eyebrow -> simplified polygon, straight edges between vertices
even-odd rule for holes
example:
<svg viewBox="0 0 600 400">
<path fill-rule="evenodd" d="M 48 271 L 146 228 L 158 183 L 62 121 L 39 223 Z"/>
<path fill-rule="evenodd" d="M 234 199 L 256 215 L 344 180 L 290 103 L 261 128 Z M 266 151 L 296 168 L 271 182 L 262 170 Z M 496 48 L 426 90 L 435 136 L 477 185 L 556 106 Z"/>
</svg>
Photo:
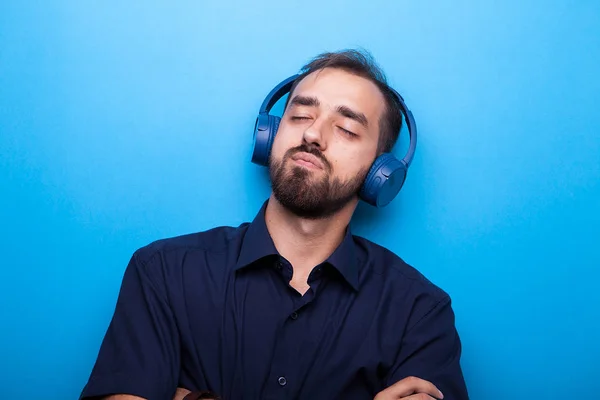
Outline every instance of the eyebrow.
<svg viewBox="0 0 600 400">
<path fill-rule="evenodd" d="M 356 121 L 366 128 L 368 127 L 368 119 L 363 113 L 355 111 L 348 107 L 343 105 L 336 107 L 336 111 L 340 114 L 345 117 Z M 320 104 L 319 100 L 315 97 L 311 96 L 305 96 L 297 95 L 292 98 L 290 105 L 296 105 L 314 107 L 318 107 Z"/>
<path fill-rule="evenodd" d="M 337 112 L 344 116 L 344 117 L 352 119 L 356 121 L 366 128 L 368 127 L 368 121 L 365 115 L 364 114 L 353 110 L 346 106 L 337 106 Z"/>
<path fill-rule="evenodd" d="M 309 96 L 305 96 L 298 95 L 294 96 L 290 103 L 292 105 L 298 105 L 305 106 L 318 107 L 320 104 L 319 100 L 315 97 Z"/>
</svg>

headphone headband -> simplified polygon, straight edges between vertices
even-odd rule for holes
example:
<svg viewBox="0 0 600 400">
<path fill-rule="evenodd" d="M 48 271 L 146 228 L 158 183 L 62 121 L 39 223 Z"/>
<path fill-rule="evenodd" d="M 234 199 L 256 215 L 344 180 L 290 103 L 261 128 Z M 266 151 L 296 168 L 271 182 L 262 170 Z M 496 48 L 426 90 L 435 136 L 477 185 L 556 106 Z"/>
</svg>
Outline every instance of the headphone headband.
<svg viewBox="0 0 600 400">
<path fill-rule="evenodd" d="M 401 161 L 408 167 L 410 166 L 413 160 L 416 148 L 417 136 L 417 130 L 415 120 L 413 115 L 406 105 L 402 96 L 394 89 L 388 86 L 390 89 L 396 96 L 403 114 L 408 129 L 410 141 L 409 147 L 405 156 Z M 260 108 L 259 113 L 269 113 L 272 107 L 284 96 L 290 91 L 294 83 L 300 75 L 296 74 L 289 77 L 279 83 L 265 98 Z"/>
<path fill-rule="evenodd" d="M 282 97 L 288 93 L 296 80 L 300 76 L 297 74 L 286 79 L 281 82 L 274 88 L 271 91 L 266 97 L 263 102 L 260 108 L 259 113 L 268 113 L 271 109 Z"/>
<path fill-rule="evenodd" d="M 405 156 L 402 161 L 409 167 L 413 160 L 416 148 L 417 138 L 417 129 L 415 120 L 411 110 L 407 107 L 403 98 L 396 90 L 390 87 L 392 91 L 397 97 L 399 101 L 400 106 L 404 116 L 409 133 L 410 142 L 409 147 Z"/>
</svg>

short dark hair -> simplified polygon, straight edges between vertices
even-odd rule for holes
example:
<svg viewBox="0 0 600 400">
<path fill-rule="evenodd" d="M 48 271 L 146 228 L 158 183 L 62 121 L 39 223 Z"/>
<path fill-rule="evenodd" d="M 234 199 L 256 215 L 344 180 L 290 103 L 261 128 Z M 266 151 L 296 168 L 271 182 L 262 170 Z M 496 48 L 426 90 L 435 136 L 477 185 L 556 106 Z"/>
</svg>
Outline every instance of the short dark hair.
<svg viewBox="0 0 600 400">
<path fill-rule="evenodd" d="M 387 152 L 391 151 L 397 140 L 402 126 L 403 115 L 401 109 L 400 104 L 393 90 L 389 87 L 385 74 L 368 51 L 355 49 L 348 49 L 335 52 L 327 52 L 319 54 L 301 68 L 299 76 L 291 87 L 290 94 L 286 100 L 285 109 L 291 99 L 294 90 L 300 81 L 313 72 L 327 68 L 334 68 L 341 69 L 356 75 L 367 79 L 374 83 L 380 90 L 386 102 L 386 108 L 384 114 L 379 122 L 380 129 L 380 133 L 378 145 L 378 153 Z"/>
</svg>

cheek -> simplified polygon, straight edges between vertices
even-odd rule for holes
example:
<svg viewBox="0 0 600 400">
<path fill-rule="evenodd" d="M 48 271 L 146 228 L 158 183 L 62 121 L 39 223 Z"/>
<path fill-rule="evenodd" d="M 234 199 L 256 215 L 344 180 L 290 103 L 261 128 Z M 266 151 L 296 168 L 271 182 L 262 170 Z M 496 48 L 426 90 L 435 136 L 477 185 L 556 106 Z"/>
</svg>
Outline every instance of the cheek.
<svg viewBox="0 0 600 400">
<path fill-rule="evenodd" d="M 302 134 L 295 132 L 293 128 L 289 126 L 286 126 L 285 122 L 282 122 L 273 141 L 271 153 L 277 159 L 281 159 L 288 150 L 295 147 L 299 146 L 302 142 Z"/>
<path fill-rule="evenodd" d="M 332 153 L 330 161 L 333 168 L 334 174 L 344 180 L 350 179 L 354 177 L 365 168 L 370 168 L 374 158 L 374 153 L 368 152 L 363 150 L 345 149 L 346 150 L 334 155 Z"/>
<path fill-rule="evenodd" d="M 284 133 L 280 131 L 279 130 L 273 141 L 271 152 L 273 157 L 277 159 L 281 159 L 283 156 L 288 147 L 287 143 L 287 138 L 286 138 Z"/>
</svg>

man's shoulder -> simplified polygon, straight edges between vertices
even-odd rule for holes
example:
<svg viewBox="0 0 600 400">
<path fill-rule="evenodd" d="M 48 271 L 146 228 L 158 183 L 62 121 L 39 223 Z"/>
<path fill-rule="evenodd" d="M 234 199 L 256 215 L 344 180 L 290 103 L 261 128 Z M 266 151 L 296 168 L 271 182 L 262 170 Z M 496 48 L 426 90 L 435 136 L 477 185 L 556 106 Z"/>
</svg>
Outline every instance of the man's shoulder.
<svg viewBox="0 0 600 400">
<path fill-rule="evenodd" d="M 239 242 L 249 224 L 247 221 L 237 226 L 217 226 L 206 230 L 158 239 L 147 244 L 137 249 L 134 254 L 140 262 L 145 263 L 158 256 L 165 257 L 174 254 L 195 251 L 217 253 L 227 251 L 233 245 Z"/>
<path fill-rule="evenodd" d="M 380 244 L 360 236 L 354 236 L 356 243 L 360 246 L 367 250 L 370 264 L 369 272 L 380 277 L 384 281 L 399 288 L 406 289 L 410 289 L 414 296 L 420 296 L 424 295 L 434 302 L 449 299 L 448 293 L 438 285 L 434 283 L 422 272 L 414 266 L 405 261 L 401 256 Z"/>
</svg>

